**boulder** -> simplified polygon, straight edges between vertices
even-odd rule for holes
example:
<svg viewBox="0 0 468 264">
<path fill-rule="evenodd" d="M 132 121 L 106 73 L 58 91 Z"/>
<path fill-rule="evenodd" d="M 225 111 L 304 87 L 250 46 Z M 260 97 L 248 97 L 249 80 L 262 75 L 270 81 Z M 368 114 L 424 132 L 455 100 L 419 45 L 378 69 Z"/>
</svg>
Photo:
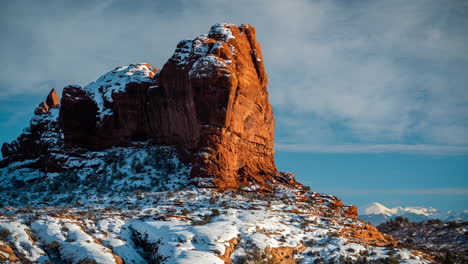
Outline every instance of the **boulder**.
<svg viewBox="0 0 468 264">
<path fill-rule="evenodd" d="M 60 100 L 55 89 L 52 89 L 49 93 L 46 99 L 45 104 L 50 108 L 58 108 L 60 101 Z"/>
</svg>

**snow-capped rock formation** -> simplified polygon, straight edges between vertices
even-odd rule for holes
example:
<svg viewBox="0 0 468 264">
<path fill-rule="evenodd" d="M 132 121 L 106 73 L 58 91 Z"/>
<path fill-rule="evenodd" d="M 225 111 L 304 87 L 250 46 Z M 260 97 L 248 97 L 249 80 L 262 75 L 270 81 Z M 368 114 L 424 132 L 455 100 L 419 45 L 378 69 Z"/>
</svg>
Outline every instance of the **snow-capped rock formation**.
<svg viewBox="0 0 468 264">
<path fill-rule="evenodd" d="M 434 208 L 416 207 L 400 207 L 388 208 L 381 204 L 376 202 L 374 202 L 369 206 L 361 210 L 360 217 L 361 219 L 369 222 L 375 225 L 377 225 L 400 216 L 406 218 L 412 222 L 419 222 L 424 221 L 430 219 L 439 219 L 443 221 L 468 221 L 468 210 L 459 211 L 457 210 L 444 211 L 440 211 Z"/>
<path fill-rule="evenodd" d="M 162 118 L 170 117 L 171 122 L 157 121 L 152 128 L 160 132 L 155 140 L 160 143 L 182 144 L 195 150 L 193 176 L 211 179 L 213 185 L 223 188 L 234 188 L 254 182 L 259 186 L 266 186 L 267 181 L 272 181 L 277 172 L 274 162 L 273 140 L 274 134 L 274 121 L 272 108 L 268 100 L 267 81 L 260 46 L 257 42 L 255 28 L 249 25 L 238 26 L 229 24 L 217 24 L 212 27 L 208 35 L 180 42 L 173 56 L 163 67 L 156 78 L 155 85 L 148 91 L 152 99 L 149 103 L 150 110 L 150 119 L 159 120 L 162 112 Z"/>
<path fill-rule="evenodd" d="M 255 28 L 249 25 L 215 24 L 207 35 L 203 35 L 191 40 L 184 40 L 179 43 L 174 54 L 160 71 L 147 64 L 136 64 L 125 67 L 119 67 L 101 77 L 96 81 L 82 88 L 78 86 L 64 87 L 58 121 L 63 137 L 63 148 L 81 147 L 91 150 L 101 150 L 116 146 L 126 146 L 135 141 L 150 140 L 159 145 L 174 145 L 187 162 L 193 164 L 192 176 L 200 178 L 199 185 L 228 189 L 233 189 L 240 185 L 255 183 L 262 189 L 268 189 L 267 182 L 271 182 L 278 173 L 274 163 L 273 139 L 274 123 L 272 108 L 268 100 L 267 81 L 260 45 L 256 41 Z M 44 152 L 31 151 L 23 146 L 23 139 L 18 139 L 19 144 L 5 144 L 2 152 L 5 157 L 28 154 L 48 154 L 45 148 Z M 47 112 L 47 104 L 39 112 Z M 41 142 L 41 137 L 36 137 L 33 141 Z"/>
<path fill-rule="evenodd" d="M 145 140 L 150 138 L 146 130 L 147 122 L 147 117 L 146 107 L 148 99 L 147 92 L 153 81 L 154 74 L 159 71 L 148 64 L 133 64 L 126 67 L 118 67 L 112 71 L 103 75 L 96 81 L 82 88 L 78 86 L 64 87 L 60 112 L 60 121 L 64 134 L 64 142 L 66 147 L 82 147 L 93 150 L 127 145 L 133 141 Z"/>
</svg>

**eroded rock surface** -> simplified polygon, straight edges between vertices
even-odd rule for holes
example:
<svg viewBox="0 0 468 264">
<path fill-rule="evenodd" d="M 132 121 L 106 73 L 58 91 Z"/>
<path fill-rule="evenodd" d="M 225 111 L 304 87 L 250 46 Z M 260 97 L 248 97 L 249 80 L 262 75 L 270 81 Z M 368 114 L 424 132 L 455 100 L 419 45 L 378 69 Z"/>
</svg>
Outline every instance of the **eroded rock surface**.
<svg viewBox="0 0 468 264">
<path fill-rule="evenodd" d="M 17 159 L 22 159 L 35 158 L 48 153 L 51 148 L 59 146 L 62 138 L 61 129 L 57 121 L 59 110 L 59 99 L 54 88 L 52 89 L 48 95 L 45 101 L 40 103 L 36 109 L 28 127 L 24 129 L 22 134 L 17 139 L 10 143 L 4 143 L 1 148 L 2 154 L 4 158 L 9 157 Z"/>
<path fill-rule="evenodd" d="M 214 181 L 203 183 L 213 184 L 221 188 L 232 188 L 252 182 L 263 185 L 277 173 L 274 161 L 273 141 L 274 135 L 274 121 L 272 108 L 268 100 L 267 81 L 260 47 L 255 38 L 255 29 L 249 25 L 243 25 L 239 27 L 234 25 L 219 24 L 212 27 L 208 35 L 180 42 L 175 53 L 155 78 L 155 85 L 150 89 L 149 124 L 156 135 L 155 140 L 160 143 L 181 144 L 191 150 L 195 150 L 193 176 L 206 177 Z M 163 118 L 171 118 L 172 122 L 164 122 Z"/>
<path fill-rule="evenodd" d="M 274 137 L 274 121 L 272 109 L 268 99 L 267 80 L 260 46 L 256 40 L 255 28 L 249 25 L 215 24 L 208 33 L 191 40 L 184 40 L 179 43 L 174 54 L 160 71 L 148 64 L 135 64 L 125 67 L 119 67 L 101 77 L 96 81 L 84 87 L 73 85 L 64 88 L 58 116 L 59 101 L 54 89 L 36 110 L 35 122 L 31 122 L 30 131 L 21 135 L 14 143 L 2 145 L 3 156 L 30 157 L 47 155 L 51 144 L 64 150 L 77 147 L 92 150 L 101 150 L 119 146 L 127 146 L 136 141 L 151 141 L 159 145 L 176 145 L 183 159 L 193 165 L 192 176 L 199 186 L 232 189 L 255 184 L 257 189 L 266 189 L 267 183 L 285 177 L 278 173 L 274 163 L 273 141 Z M 59 136 L 53 141 L 46 139 L 52 131 Z M 296 184 L 294 178 L 290 177 L 289 184 Z"/>
</svg>

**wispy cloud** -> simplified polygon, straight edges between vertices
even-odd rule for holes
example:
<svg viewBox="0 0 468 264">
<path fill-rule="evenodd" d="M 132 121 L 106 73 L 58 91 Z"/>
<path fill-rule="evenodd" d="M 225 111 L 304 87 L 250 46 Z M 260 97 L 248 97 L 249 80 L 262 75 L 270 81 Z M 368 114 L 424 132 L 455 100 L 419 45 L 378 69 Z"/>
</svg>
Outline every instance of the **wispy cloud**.
<svg viewBox="0 0 468 264">
<path fill-rule="evenodd" d="M 377 145 L 364 144 L 331 145 L 316 145 L 300 144 L 296 145 L 288 144 L 276 144 L 276 150 L 288 152 L 299 152 L 322 153 L 411 153 L 416 154 L 439 155 L 468 155 L 468 146 L 437 145 L 414 145 L 392 144 L 375 144 Z"/>
</svg>

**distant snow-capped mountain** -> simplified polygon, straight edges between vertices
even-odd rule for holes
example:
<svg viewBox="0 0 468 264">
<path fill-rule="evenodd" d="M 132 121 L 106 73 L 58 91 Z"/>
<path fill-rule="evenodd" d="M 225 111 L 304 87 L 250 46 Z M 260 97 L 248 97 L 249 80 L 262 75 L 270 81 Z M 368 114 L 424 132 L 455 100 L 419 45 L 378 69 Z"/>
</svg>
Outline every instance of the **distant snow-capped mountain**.
<svg viewBox="0 0 468 264">
<path fill-rule="evenodd" d="M 468 210 L 460 210 L 440 211 L 436 209 L 431 207 L 428 208 L 424 207 L 398 207 L 388 208 L 381 204 L 376 202 L 374 202 L 369 206 L 361 210 L 360 214 L 360 218 L 365 221 L 369 222 L 375 225 L 378 225 L 391 219 L 401 216 L 409 219 L 409 221 L 416 222 L 424 221 L 430 219 L 439 219 L 443 221 L 457 221 L 461 220 L 463 221 L 468 220 Z"/>
</svg>

